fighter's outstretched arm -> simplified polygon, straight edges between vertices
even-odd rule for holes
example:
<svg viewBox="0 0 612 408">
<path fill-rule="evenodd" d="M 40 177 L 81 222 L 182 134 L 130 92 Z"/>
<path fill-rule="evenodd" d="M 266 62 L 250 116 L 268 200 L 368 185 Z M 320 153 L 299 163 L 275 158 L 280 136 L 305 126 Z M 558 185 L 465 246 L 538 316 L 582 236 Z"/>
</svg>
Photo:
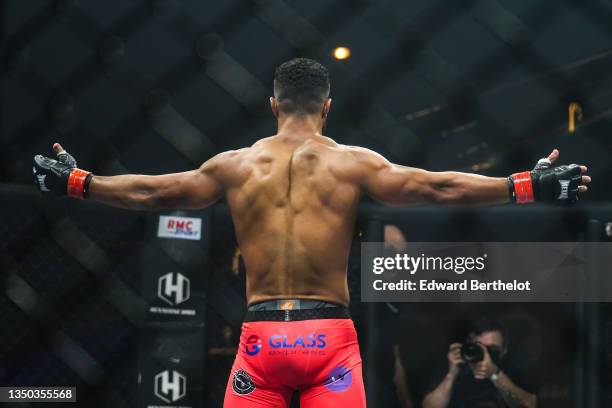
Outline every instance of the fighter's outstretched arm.
<svg viewBox="0 0 612 408">
<path fill-rule="evenodd" d="M 212 173 L 213 164 L 206 162 L 199 169 L 185 172 L 153 176 L 128 174 L 108 177 L 100 176 L 93 177 L 90 184 L 88 198 L 98 201 L 111 206 L 129 209 L 148 210 L 171 209 L 193 209 L 206 207 L 221 197 L 222 188 Z"/>
<path fill-rule="evenodd" d="M 58 161 L 38 156 L 34 159 L 35 182 L 42 191 L 49 190 L 75 197 L 86 197 L 111 206 L 129 209 L 150 210 L 177 208 L 186 209 L 203 208 L 213 203 L 223 195 L 224 188 L 219 176 L 219 168 L 224 154 L 217 155 L 205 162 L 199 169 L 178 173 L 153 176 L 128 174 L 108 177 L 91 175 L 87 172 L 77 169 L 73 158 L 65 152 L 57 142 L 53 148 L 58 157 Z"/>
<path fill-rule="evenodd" d="M 547 159 L 541 160 L 533 171 L 513 174 L 510 178 L 488 177 L 476 174 L 457 172 L 434 172 L 393 164 L 380 155 L 364 148 L 355 152 L 360 170 L 363 190 L 374 199 L 387 205 L 395 206 L 431 203 L 469 206 L 502 204 L 512 200 L 521 203 L 531 202 L 536 200 L 549 201 L 570 202 L 576 199 L 578 192 L 586 192 L 590 177 L 581 174 L 587 171 L 586 167 L 577 165 L 550 167 L 560 154 L 555 149 Z"/>
</svg>

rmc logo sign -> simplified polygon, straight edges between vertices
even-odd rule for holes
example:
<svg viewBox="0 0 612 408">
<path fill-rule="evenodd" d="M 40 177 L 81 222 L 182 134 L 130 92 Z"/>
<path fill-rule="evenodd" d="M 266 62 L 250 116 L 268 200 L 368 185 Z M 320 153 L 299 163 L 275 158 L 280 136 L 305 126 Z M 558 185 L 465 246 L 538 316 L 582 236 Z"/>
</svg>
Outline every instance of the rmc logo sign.
<svg viewBox="0 0 612 408">
<path fill-rule="evenodd" d="M 167 403 L 178 401 L 186 395 L 186 377 L 177 371 L 171 371 L 165 370 L 155 376 L 154 393 L 160 399 Z M 170 374 L 170 373 L 172 373 L 172 378 Z"/>
<path fill-rule="evenodd" d="M 176 273 L 170 272 L 160 277 L 158 281 L 158 297 L 160 298 L 170 305 L 177 305 L 184 302 L 190 298 L 190 280 L 180 273 Z"/>
</svg>

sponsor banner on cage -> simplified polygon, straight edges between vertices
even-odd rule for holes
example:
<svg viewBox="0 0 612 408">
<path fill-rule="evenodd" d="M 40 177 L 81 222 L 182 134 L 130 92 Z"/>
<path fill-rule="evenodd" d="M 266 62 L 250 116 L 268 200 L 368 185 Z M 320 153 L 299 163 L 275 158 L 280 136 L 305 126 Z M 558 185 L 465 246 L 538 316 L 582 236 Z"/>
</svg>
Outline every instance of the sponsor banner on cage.
<svg viewBox="0 0 612 408">
<path fill-rule="evenodd" d="M 141 334 L 141 343 L 139 351 L 139 400 L 138 407 L 145 408 L 192 408 L 202 406 L 203 394 L 203 369 L 202 365 L 204 342 L 204 325 L 181 325 L 148 327 Z"/>
<path fill-rule="evenodd" d="M 176 316 L 196 316 L 196 311 L 194 308 L 186 307 L 191 296 L 191 282 L 189 278 L 178 272 L 169 272 L 159 277 L 157 281 L 157 304 L 161 301 L 162 305 L 154 305 L 150 306 L 149 311 L 154 314 Z"/>
<path fill-rule="evenodd" d="M 598 242 L 565 242 L 441 243 L 425 242 L 409 243 L 404 251 L 395 250 L 383 243 L 366 242 L 361 247 L 362 300 L 368 302 L 527 302 L 612 302 L 612 275 L 609 270 L 612 263 L 612 243 Z"/>
<path fill-rule="evenodd" d="M 193 241 L 168 240 L 161 245 L 159 241 L 154 245 L 149 243 L 145 243 L 140 253 L 140 268 L 142 268 L 141 279 L 141 293 L 147 304 L 147 321 L 181 321 L 192 320 L 199 321 L 203 319 L 206 302 L 204 280 L 206 274 L 200 272 L 202 267 L 206 267 L 204 262 L 196 262 L 199 258 L 189 258 L 198 244 Z"/>
<path fill-rule="evenodd" d="M 159 220 L 157 236 L 164 238 L 184 239 L 193 240 L 201 240 L 202 218 L 160 215 Z"/>
</svg>

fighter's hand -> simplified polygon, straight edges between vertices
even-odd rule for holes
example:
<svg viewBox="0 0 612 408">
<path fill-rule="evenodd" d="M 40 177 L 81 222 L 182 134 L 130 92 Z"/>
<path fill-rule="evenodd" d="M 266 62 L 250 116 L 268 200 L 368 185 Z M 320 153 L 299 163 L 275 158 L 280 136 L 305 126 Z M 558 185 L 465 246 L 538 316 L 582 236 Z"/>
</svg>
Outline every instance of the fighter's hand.
<svg viewBox="0 0 612 408">
<path fill-rule="evenodd" d="M 459 372 L 460 368 L 460 364 L 464 362 L 461 356 L 461 351 L 462 343 L 454 343 L 449 346 L 449 350 L 447 355 L 449 366 L 449 373 L 452 377 L 456 377 Z"/>
<path fill-rule="evenodd" d="M 484 357 L 481 361 L 471 364 L 471 368 L 475 379 L 486 379 L 490 378 L 493 374 L 498 372 L 499 370 L 496 364 L 492 360 L 487 348 L 483 345 L 479 344 L 482 349 L 483 349 Z"/>
<path fill-rule="evenodd" d="M 87 190 L 90 182 L 93 175 L 89 172 L 76 168 L 77 163 L 73 156 L 66 152 L 59 143 L 54 143 L 53 149 L 58 159 L 53 159 L 40 155 L 34 156 L 33 161 L 34 182 L 41 192 L 52 192 L 58 195 L 67 195 L 77 198 L 84 198 L 87 194 Z"/>
<path fill-rule="evenodd" d="M 514 174 L 509 177 L 509 184 L 512 195 L 517 204 L 524 204 L 536 201 L 540 201 L 559 204 L 574 204 L 578 199 L 578 194 L 586 192 L 588 189 L 587 184 L 591 182 L 591 178 L 586 175 L 587 167 L 583 165 L 573 164 L 553 167 L 553 163 L 557 162 L 559 155 L 559 151 L 555 148 L 547 157 L 539 160 L 533 170 Z"/>
</svg>

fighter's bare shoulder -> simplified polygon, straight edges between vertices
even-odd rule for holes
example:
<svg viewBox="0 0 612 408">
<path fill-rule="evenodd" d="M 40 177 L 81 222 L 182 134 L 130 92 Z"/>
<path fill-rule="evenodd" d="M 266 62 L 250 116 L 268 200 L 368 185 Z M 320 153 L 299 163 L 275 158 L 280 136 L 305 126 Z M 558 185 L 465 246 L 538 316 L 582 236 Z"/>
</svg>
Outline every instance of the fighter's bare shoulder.
<svg viewBox="0 0 612 408">
<path fill-rule="evenodd" d="M 273 136 L 269 136 L 258 139 L 258 140 L 249 147 L 254 148 L 255 148 L 263 146 L 273 141 L 279 137 L 276 135 L 271 135 Z"/>
<path fill-rule="evenodd" d="M 202 164 L 198 171 L 200 175 L 207 177 L 214 181 L 224 188 L 226 188 L 242 181 L 244 170 L 241 165 L 244 161 L 245 153 L 246 155 L 251 148 L 249 147 L 239 149 L 224 151 L 212 157 Z"/>
<path fill-rule="evenodd" d="M 347 145 L 338 145 L 342 148 L 348 153 L 355 157 L 355 158 L 362 159 L 376 158 L 377 159 L 385 159 L 382 155 L 370 149 L 361 146 Z"/>
<path fill-rule="evenodd" d="M 370 149 L 361 146 L 345 145 L 340 145 L 343 150 L 342 151 L 352 159 L 348 161 L 355 165 L 363 168 L 369 170 L 387 165 L 389 162 L 384 156 Z"/>
<path fill-rule="evenodd" d="M 339 165 L 337 173 L 338 174 L 349 180 L 361 182 L 372 174 L 390 164 L 383 156 L 376 152 L 364 147 L 348 145 L 338 145 L 337 149 L 342 159 L 337 161 Z"/>
<path fill-rule="evenodd" d="M 201 168 L 203 170 L 217 170 L 229 165 L 230 165 L 241 157 L 250 147 L 243 148 L 234 150 L 228 150 L 220 153 L 214 156 L 202 164 Z"/>
</svg>

